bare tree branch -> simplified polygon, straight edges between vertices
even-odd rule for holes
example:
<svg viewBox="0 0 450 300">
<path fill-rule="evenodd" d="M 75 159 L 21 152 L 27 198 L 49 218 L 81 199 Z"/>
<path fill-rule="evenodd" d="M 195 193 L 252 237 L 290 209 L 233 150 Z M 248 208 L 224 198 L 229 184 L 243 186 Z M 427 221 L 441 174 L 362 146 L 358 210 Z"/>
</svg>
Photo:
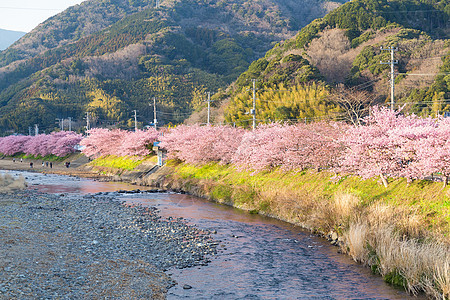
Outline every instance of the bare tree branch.
<svg viewBox="0 0 450 300">
<path fill-rule="evenodd" d="M 337 105 L 342 109 L 344 113 L 344 117 L 346 121 L 355 125 L 360 125 L 363 118 L 369 114 L 370 107 L 374 105 L 378 102 L 378 98 L 374 95 L 366 91 L 353 89 L 346 89 L 343 85 L 339 85 L 331 96 L 330 101 Z"/>
</svg>

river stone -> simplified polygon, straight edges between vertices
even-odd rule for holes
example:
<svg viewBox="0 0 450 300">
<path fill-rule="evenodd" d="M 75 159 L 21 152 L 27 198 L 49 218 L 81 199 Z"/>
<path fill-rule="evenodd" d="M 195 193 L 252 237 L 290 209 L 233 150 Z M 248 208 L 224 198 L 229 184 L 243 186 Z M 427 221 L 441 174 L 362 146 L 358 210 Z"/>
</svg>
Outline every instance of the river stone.
<svg viewBox="0 0 450 300">
<path fill-rule="evenodd" d="M 337 241 L 338 237 L 338 234 L 336 232 L 332 232 L 331 237 L 331 239 L 333 242 Z"/>
</svg>

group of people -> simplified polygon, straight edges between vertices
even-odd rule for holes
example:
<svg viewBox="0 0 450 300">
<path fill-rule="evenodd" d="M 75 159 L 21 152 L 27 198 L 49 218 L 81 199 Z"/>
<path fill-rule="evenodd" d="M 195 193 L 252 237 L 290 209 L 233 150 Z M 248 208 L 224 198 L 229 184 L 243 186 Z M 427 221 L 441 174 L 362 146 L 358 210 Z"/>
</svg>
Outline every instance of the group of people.
<svg viewBox="0 0 450 300">
<path fill-rule="evenodd" d="M 53 163 L 51 162 L 44 162 L 43 160 L 42 165 L 42 167 L 48 167 L 52 168 L 53 167 Z"/>
<path fill-rule="evenodd" d="M 48 167 L 53 168 L 53 164 L 52 162 L 44 161 L 42 163 L 42 167 Z M 70 166 L 70 162 L 66 162 L 65 165 L 68 169 Z M 32 167 L 33 169 L 34 164 L 35 163 L 31 162 L 29 164 L 31 169 Z M 13 158 L 13 162 L 15 163 L 16 162 L 16 158 Z M 20 162 L 22 163 L 23 162 L 23 158 L 20 158 Z"/>
<path fill-rule="evenodd" d="M 52 168 L 53 167 L 53 163 L 51 162 L 44 162 L 43 160 L 42 165 L 42 167 L 48 167 Z M 33 162 L 30 162 L 30 168 L 33 168 Z"/>
</svg>

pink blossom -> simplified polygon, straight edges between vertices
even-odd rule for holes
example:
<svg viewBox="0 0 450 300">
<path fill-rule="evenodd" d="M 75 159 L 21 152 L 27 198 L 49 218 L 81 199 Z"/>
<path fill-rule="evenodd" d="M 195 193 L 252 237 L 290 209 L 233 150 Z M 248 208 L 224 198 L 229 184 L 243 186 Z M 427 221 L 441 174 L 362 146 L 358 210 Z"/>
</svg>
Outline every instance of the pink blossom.
<svg viewBox="0 0 450 300">
<path fill-rule="evenodd" d="M 158 134 L 156 130 L 152 128 L 144 131 L 140 130 L 136 132 L 129 131 L 118 129 L 109 130 L 109 129 L 96 128 L 88 131 L 88 136 L 81 141 L 80 145 L 85 147 L 82 152 L 87 156 L 92 156 L 96 157 L 104 155 L 130 156 L 133 155 L 144 156 L 151 153 L 151 147 L 154 141 L 156 141 Z"/>
<path fill-rule="evenodd" d="M 226 126 L 202 126 L 196 125 L 190 126 L 182 125 L 172 129 L 162 137 L 160 146 L 166 149 L 172 158 L 177 158 L 192 164 L 205 163 L 213 161 L 225 164 L 230 162 L 235 152 L 241 141 L 244 131 L 243 129 Z"/>
<path fill-rule="evenodd" d="M 52 154 L 59 156 L 63 156 L 75 152 L 75 147 L 83 137 L 81 135 L 73 132 L 62 131 L 62 132 L 48 134 L 42 134 L 35 136 L 11 136 L 0 138 L 0 153 L 7 155 L 13 155 L 19 153 L 36 156 L 46 156 Z"/>
</svg>

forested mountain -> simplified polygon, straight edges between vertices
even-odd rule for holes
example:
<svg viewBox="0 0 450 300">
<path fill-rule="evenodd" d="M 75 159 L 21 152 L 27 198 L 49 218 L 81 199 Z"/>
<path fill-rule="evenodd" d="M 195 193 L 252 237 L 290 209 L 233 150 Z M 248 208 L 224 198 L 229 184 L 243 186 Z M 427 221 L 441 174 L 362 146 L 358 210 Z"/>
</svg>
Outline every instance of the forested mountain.
<svg viewBox="0 0 450 300">
<path fill-rule="evenodd" d="M 16 41 L 26 34 L 25 32 L 15 31 L 0 29 L 0 51 L 1 51 L 7 48 Z"/>
<path fill-rule="evenodd" d="M 232 89 L 215 96 L 217 100 L 232 98 L 229 103 L 222 103 L 220 114 L 225 109 L 225 120 L 246 126 L 250 124 L 249 112 L 252 107 L 251 86 L 251 79 L 257 79 L 257 108 L 256 118 L 263 122 L 276 120 L 301 119 L 344 118 L 354 122 L 367 111 L 368 106 L 375 103 L 386 103 L 390 101 L 390 88 L 389 81 L 390 65 L 379 63 L 391 61 L 390 51 L 381 50 L 391 47 L 399 49 L 394 52 L 394 60 L 399 60 L 395 67 L 395 94 L 396 108 L 403 106 L 403 110 L 424 115 L 440 113 L 450 110 L 450 56 L 449 50 L 450 22 L 450 2 L 435 0 L 354 0 L 343 5 L 305 27 L 294 37 L 278 44 L 263 57 L 251 64 L 247 71 L 240 75 Z"/>
<path fill-rule="evenodd" d="M 230 0 L 164 0 L 157 9 L 154 0 L 87 0 L 44 22 L 5 51 L 0 52 L 0 133 L 12 132 L 27 133 L 29 127 L 38 124 L 41 130 L 51 130 L 56 127 L 55 119 L 71 118 L 76 121 L 73 126 L 81 126 L 85 113 L 90 112 L 91 124 L 106 125 L 131 126 L 132 110 L 138 110 L 138 120 L 145 124 L 153 118 L 152 98 L 156 97 L 160 124 L 180 122 L 203 104 L 206 91 L 216 91 L 220 88 L 224 88 L 246 70 L 252 61 L 260 57 L 276 43 L 293 36 L 304 26 L 316 18 L 324 15 L 340 4 L 321 0 Z"/>
</svg>

